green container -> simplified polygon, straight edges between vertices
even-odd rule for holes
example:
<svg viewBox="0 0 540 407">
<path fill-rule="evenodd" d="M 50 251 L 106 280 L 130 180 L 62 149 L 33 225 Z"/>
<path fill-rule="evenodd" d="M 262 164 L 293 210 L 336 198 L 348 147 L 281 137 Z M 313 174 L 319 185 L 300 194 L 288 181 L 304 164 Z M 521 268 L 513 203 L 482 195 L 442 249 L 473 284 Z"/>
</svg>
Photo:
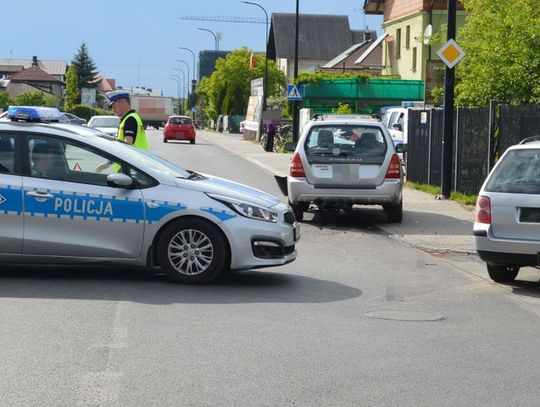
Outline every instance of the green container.
<svg viewBox="0 0 540 407">
<path fill-rule="evenodd" d="M 302 107 L 310 108 L 317 113 L 328 113 L 337 107 L 339 103 L 347 103 L 355 113 L 379 113 L 382 106 L 400 105 L 402 101 L 422 101 L 424 97 L 424 81 L 418 80 L 380 79 L 371 79 L 358 78 L 352 79 L 325 80 L 315 83 L 303 83 L 303 99 L 301 103 Z"/>
</svg>

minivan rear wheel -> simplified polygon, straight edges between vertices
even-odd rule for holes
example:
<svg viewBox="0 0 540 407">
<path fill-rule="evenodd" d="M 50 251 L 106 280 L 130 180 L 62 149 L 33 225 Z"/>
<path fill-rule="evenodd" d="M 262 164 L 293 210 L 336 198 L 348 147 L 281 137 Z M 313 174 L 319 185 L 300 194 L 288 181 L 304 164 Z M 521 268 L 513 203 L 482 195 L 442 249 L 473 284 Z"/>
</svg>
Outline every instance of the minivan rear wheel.
<svg viewBox="0 0 540 407">
<path fill-rule="evenodd" d="M 402 222 L 403 216 L 403 207 L 402 200 L 400 200 L 400 202 L 396 205 L 387 205 L 383 207 L 386 212 L 387 216 L 387 220 L 388 222 L 397 223 Z"/>
<path fill-rule="evenodd" d="M 488 273 L 490 277 L 493 281 L 502 283 L 506 282 L 510 282 L 514 281 L 518 273 L 520 268 L 518 266 L 496 265 L 489 265 L 488 263 L 487 267 Z"/>
</svg>

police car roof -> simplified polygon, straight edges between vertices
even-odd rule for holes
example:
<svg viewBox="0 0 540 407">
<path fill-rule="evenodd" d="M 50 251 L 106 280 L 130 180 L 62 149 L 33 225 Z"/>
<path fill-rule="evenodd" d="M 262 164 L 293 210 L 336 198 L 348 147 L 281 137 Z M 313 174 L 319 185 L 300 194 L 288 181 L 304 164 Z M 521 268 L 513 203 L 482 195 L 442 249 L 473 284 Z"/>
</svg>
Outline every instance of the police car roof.
<svg viewBox="0 0 540 407">
<path fill-rule="evenodd" d="M 19 130 L 23 129 L 27 131 L 35 131 L 43 133 L 51 133 L 51 130 L 61 130 L 64 134 L 67 132 L 75 135 L 88 137 L 105 135 L 106 134 L 94 128 L 90 127 L 66 123 L 56 123 L 24 122 L 1 120 L 0 123 L 0 130 Z"/>
</svg>

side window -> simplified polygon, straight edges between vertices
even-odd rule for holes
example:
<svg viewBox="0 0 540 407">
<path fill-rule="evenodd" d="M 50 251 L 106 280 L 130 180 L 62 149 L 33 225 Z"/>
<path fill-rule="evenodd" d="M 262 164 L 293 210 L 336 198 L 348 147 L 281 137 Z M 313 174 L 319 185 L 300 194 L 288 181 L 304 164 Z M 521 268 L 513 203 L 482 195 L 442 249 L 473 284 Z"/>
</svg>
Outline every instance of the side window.
<svg viewBox="0 0 540 407">
<path fill-rule="evenodd" d="M 28 150 L 29 154 L 28 161 L 30 165 L 30 174 L 34 177 L 107 186 L 107 175 L 119 171 L 122 165 L 110 161 L 110 160 L 86 147 L 71 142 L 66 140 L 43 136 L 30 136 L 28 139 Z"/>
<path fill-rule="evenodd" d="M 13 136 L 7 135 L 0 135 L 0 174 L 14 174 L 15 164 L 15 140 Z"/>
<path fill-rule="evenodd" d="M 132 178 L 138 182 L 142 189 L 143 188 L 148 187 L 153 185 L 156 183 L 153 178 L 133 168 L 129 168 L 129 174 Z"/>
</svg>

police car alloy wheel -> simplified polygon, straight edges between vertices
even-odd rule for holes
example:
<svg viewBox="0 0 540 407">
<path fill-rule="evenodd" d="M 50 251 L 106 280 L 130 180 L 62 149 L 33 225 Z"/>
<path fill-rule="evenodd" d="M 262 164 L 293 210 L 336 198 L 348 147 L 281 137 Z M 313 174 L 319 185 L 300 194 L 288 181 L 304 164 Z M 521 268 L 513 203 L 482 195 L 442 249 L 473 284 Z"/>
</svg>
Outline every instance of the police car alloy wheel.
<svg viewBox="0 0 540 407">
<path fill-rule="evenodd" d="M 169 279 L 176 282 L 198 284 L 211 282 L 226 268 L 227 251 L 224 239 L 216 227 L 202 220 L 194 219 L 181 219 L 170 225 L 164 232 L 159 240 L 158 255 L 160 264 L 164 272 Z"/>
</svg>

